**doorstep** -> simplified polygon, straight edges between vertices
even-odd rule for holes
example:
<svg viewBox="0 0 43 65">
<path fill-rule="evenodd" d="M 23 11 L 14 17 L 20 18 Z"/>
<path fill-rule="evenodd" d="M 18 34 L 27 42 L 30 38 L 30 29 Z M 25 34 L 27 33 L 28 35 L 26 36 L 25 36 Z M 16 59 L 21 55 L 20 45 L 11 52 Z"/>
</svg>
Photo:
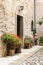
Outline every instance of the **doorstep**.
<svg viewBox="0 0 43 65">
<path fill-rule="evenodd" d="M 43 47 L 43 46 L 35 46 L 30 49 L 24 49 L 20 50 L 23 52 L 18 54 L 17 54 L 13 56 L 11 56 L 0 58 L 0 65 L 19 65 L 21 63 L 27 58 L 31 56 Z"/>
</svg>

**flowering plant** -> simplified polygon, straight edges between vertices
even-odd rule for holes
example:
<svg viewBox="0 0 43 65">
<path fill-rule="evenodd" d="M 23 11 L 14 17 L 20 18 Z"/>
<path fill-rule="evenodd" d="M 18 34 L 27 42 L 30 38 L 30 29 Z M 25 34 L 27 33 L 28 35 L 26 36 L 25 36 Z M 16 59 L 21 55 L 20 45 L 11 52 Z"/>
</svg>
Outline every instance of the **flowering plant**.
<svg viewBox="0 0 43 65">
<path fill-rule="evenodd" d="M 21 38 L 19 36 L 12 34 L 4 33 L 1 38 L 4 44 L 6 44 L 10 43 L 12 45 L 17 44 L 21 44 L 22 42 Z"/>
<path fill-rule="evenodd" d="M 14 36 L 10 35 L 6 33 L 4 33 L 1 38 L 4 43 L 4 44 L 9 43 L 13 43 L 14 45 Z"/>
<path fill-rule="evenodd" d="M 17 44 L 21 44 L 22 43 L 22 39 L 18 36 L 14 34 L 10 34 L 13 36 L 14 36 L 15 43 Z"/>
</svg>

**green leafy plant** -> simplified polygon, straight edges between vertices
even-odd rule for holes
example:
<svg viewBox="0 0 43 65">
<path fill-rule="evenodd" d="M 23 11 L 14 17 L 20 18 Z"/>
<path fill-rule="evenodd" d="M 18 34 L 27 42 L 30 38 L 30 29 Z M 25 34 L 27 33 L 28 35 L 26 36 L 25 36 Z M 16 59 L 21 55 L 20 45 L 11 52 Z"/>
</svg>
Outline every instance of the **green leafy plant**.
<svg viewBox="0 0 43 65">
<path fill-rule="evenodd" d="M 21 44 L 19 40 L 15 40 L 16 45 L 17 44 Z"/>
<path fill-rule="evenodd" d="M 43 37 L 40 37 L 39 42 L 39 43 L 43 43 Z"/>
<path fill-rule="evenodd" d="M 43 18 L 42 18 L 41 19 L 40 18 L 38 22 L 40 26 L 43 22 Z"/>
<path fill-rule="evenodd" d="M 11 43 L 15 44 L 14 43 L 14 41 L 15 41 L 13 36 L 6 33 L 4 33 L 1 38 L 4 44 Z"/>
<path fill-rule="evenodd" d="M 25 41 L 23 42 L 27 43 L 31 43 L 32 42 L 30 38 L 25 38 Z"/>
<path fill-rule="evenodd" d="M 13 43 L 16 45 L 20 45 L 22 42 L 22 40 L 19 36 L 12 34 L 14 37 L 15 42 Z"/>
<path fill-rule="evenodd" d="M 21 42 L 22 42 L 21 38 L 20 38 L 16 35 L 5 33 L 4 33 L 1 38 L 4 45 L 6 45 L 7 55 L 9 55 L 10 51 L 15 49 L 15 54 L 17 52 L 21 52 Z"/>
<path fill-rule="evenodd" d="M 21 53 L 21 47 L 22 39 L 18 36 L 14 34 L 10 34 L 14 36 L 14 41 L 15 39 L 14 45 L 15 49 L 15 53 Z"/>
<path fill-rule="evenodd" d="M 42 21 L 39 21 L 39 25 L 43 24 L 42 23 Z"/>
</svg>

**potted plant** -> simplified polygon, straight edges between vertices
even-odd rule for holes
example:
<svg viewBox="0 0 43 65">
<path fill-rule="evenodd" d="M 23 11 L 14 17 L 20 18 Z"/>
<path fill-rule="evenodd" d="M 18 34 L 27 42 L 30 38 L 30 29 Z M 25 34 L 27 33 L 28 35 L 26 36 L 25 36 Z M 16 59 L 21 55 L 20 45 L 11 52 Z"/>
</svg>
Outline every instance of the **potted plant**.
<svg viewBox="0 0 43 65">
<path fill-rule="evenodd" d="M 6 51 L 7 55 L 14 55 L 15 54 L 14 45 L 14 37 L 13 36 L 8 34 L 9 33 L 4 33 L 1 38 L 3 42 L 3 46 L 6 46 L 5 49 L 6 47 Z"/>
<path fill-rule="evenodd" d="M 27 37 L 24 39 L 24 48 L 31 48 L 32 46 L 32 42 L 31 38 Z"/>
<path fill-rule="evenodd" d="M 43 16 L 41 19 L 40 18 L 38 22 L 40 26 L 41 24 L 42 26 L 43 20 Z"/>
<path fill-rule="evenodd" d="M 1 37 L 2 43 L 3 52 L 2 56 L 6 56 L 7 55 L 6 46 L 7 46 L 6 41 L 7 39 L 6 38 L 7 36 L 5 32 Z"/>
<path fill-rule="evenodd" d="M 20 37 L 14 34 L 10 34 L 14 36 L 14 40 L 16 41 L 14 41 L 15 53 L 21 53 L 21 45 L 22 41 Z"/>
<path fill-rule="evenodd" d="M 15 44 L 15 53 L 21 53 L 21 45 L 22 41 L 20 37 L 16 35 L 14 35 L 15 41 L 14 46 Z"/>
<path fill-rule="evenodd" d="M 43 37 L 40 37 L 39 41 L 39 45 L 43 46 Z"/>
<path fill-rule="evenodd" d="M 16 39 L 15 44 L 16 49 L 15 47 L 15 53 L 21 53 L 21 43 L 19 39 Z"/>
</svg>

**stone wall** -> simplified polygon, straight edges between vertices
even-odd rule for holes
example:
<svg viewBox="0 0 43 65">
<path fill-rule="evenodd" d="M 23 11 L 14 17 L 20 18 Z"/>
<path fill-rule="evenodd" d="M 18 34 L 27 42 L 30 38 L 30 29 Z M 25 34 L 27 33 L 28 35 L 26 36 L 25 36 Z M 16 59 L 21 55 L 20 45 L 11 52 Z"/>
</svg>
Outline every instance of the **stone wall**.
<svg viewBox="0 0 43 65">
<path fill-rule="evenodd" d="M 12 0 L 8 1 L 10 0 L 3 0 L 1 4 L 0 2 L 0 33 L 6 32 L 13 33 L 14 33 L 15 29 L 15 25 L 13 13 L 13 1 Z"/>
<path fill-rule="evenodd" d="M 31 20 L 34 20 L 34 0 L 26 0 L 25 2 L 24 0 L 21 1 L 21 0 L 17 0 L 15 1 L 15 0 L 0 0 L 0 36 L 3 32 L 14 33 L 14 34 L 17 34 L 17 15 L 23 16 L 23 37 L 25 37 L 26 35 L 31 35 L 33 33 L 31 32 Z M 36 1 L 36 15 L 37 17 L 36 16 L 37 20 L 41 17 L 43 16 L 43 14 L 39 10 L 41 10 L 41 7 L 42 7 L 42 11 L 43 11 L 43 7 L 42 7 L 43 3 L 42 2 L 40 3 Z M 24 7 L 22 11 L 20 10 L 20 6 L 23 6 Z M 38 30 L 38 26 L 37 26 L 37 30 Z M 20 10 L 20 13 L 19 10 Z M 40 5 L 41 5 L 41 6 Z M 39 6 L 40 6 L 40 7 Z M 39 32 L 39 31 L 38 31 Z"/>
<path fill-rule="evenodd" d="M 0 37 L 3 33 L 4 32 L 10 33 L 17 34 L 17 15 L 23 16 L 23 38 L 27 35 L 31 35 L 31 21 L 33 17 L 32 18 L 32 13 L 31 9 L 32 7 L 31 6 L 33 3 L 33 2 L 30 2 L 33 0 L 21 0 L 23 1 L 19 0 L 0 0 Z M 20 6 L 23 6 L 24 7 L 23 10 L 21 10 L 20 9 Z M 0 46 L 0 47 L 2 51 L 1 43 Z M 29 4 L 31 3 L 31 5 Z M 19 13 L 19 9 L 20 11 Z M 1 53 L 2 53 L 2 52 L 1 51 Z"/>
<path fill-rule="evenodd" d="M 31 34 L 31 28 L 30 24 L 31 26 L 32 14 L 31 7 L 30 3 L 32 4 L 33 2 L 31 3 L 31 1 L 33 0 L 27 1 L 29 0 L 23 1 L 25 0 L 20 1 L 22 0 L 15 0 L 17 1 L 13 0 L 1 0 L 0 7 L 0 24 L 1 22 L 0 27 L 0 33 L 6 32 L 11 33 L 17 34 L 17 33 L 16 29 L 17 31 L 16 27 L 17 29 L 16 24 L 17 24 L 16 20 L 17 22 L 16 16 L 19 15 L 23 16 L 23 32 L 24 36 L 30 34 Z M 24 7 L 23 11 L 20 11 L 19 13 L 20 6 L 24 6 Z M 2 15 L 2 19 L 1 17 Z"/>
<path fill-rule="evenodd" d="M 31 18 L 32 20 L 31 15 L 32 15 L 31 12 L 31 7 L 30 3 L 31 1 L 26 0 L 24 3 L 24 0 L 20 1 L 22 0 L 17 0 L 19 1 L 15 1 L 14 6 L 14 8 L 16 12 L 15 11 L 16 15 L 20 15 L 23 16 L 23 31 L 24 37 L 26 35 L 30 35 L 31 33 L 31 25 L 30 27 L 31 23 Z M 24 6 L 24 7 L 23 11 L 18 12 L 20 6 Z"/>
</svg>

